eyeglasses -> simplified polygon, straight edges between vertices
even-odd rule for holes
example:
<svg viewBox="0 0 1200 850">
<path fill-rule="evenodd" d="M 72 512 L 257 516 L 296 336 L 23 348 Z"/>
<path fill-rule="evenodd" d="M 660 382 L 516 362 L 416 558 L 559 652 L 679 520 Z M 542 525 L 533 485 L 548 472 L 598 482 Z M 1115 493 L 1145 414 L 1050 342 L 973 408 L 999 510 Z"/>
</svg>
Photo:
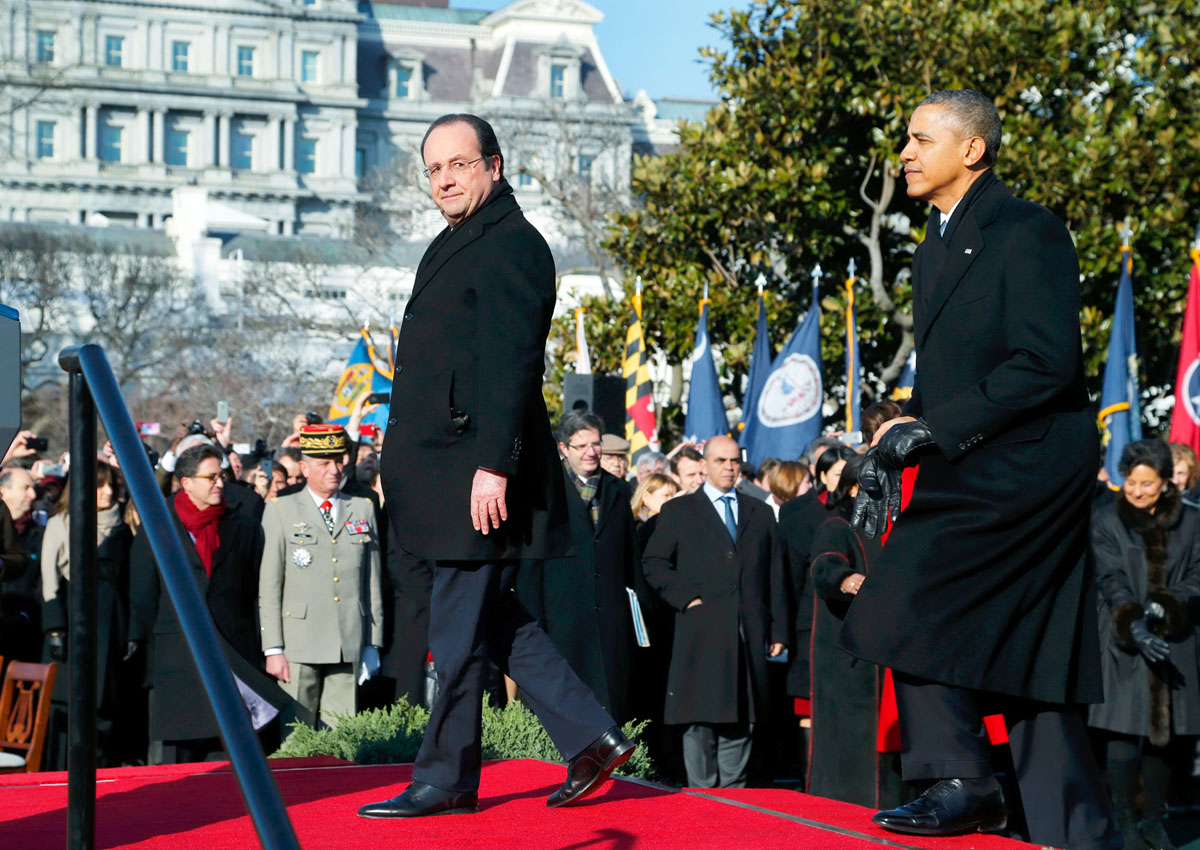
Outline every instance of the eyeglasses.
<svg viewBox="0 0 1200 850">
<path fill-rule="evenodd" d="M 447 168 L 451 173 L 456 175 L 464 173 L 473 167 L 473 165 L 486 157 L 481 157 L 468 161 L 457 160 L 450 162 L 447 166 L 437 165 L 432 168 L 426 168 L 422 170 L 422 174 L 427 178 L 431 179 L 437 176 L 442 172 L 443 168 Z"/>
<path fill-rule="evenodd" d="M 583 452 L 592 449 L 602 449 L 602 443 L 600 442 L 572 445 L 568 444 L 568 448 L 579 452 Z"/>
<path fill-rule="evenodd" d="M 218 473 L 218 474 L 188 476 L 194 479 L 200 479 L 209 481 L 211 486 L 215 486 L 219 484 L 223 486 L 225 481 L 222 475 Z"/>
</svg>

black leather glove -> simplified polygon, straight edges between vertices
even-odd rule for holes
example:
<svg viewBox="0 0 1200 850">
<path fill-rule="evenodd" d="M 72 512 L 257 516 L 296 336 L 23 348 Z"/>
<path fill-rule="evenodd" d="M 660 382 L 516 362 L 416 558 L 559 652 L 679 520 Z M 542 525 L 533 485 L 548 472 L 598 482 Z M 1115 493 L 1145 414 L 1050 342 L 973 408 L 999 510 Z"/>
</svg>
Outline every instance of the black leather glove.
<svg viewBox="0 0 1200 850">
<path fill-rule="evenodd" d="M 900 423 L 889 428 L 879 440 L 877 448 L 884 463 L 896 468 L 904 468 L 915 464 L 917 455 L 921 449 L 934 445 L 935 441 L 927 423 L 922 418 L 911 422 Z"/>
<path fill-rule="evenodd" d="M 1169 646 L 1166 641 L 1150 633 L 1145 620 L 1139 619 L 1132 622 L 1130 626 L 1131 635 L 1136 646 L 1148 663 L 1155 663 L 1165 660 L 1169 655 Z"/>
<path fill-rule="evenodd" d="M 66 637 L 64 632 L 60 631 L 52 631 L 47 634 L 46 643 L 49 654 L 52 660 L 58 662 L 65 662 L 67 659 Z"/>
<path fill-rule="evenodd" d="M 862 532 L 869 539 L 882 534 L 887 530 L 889 517 L 899 517 L 901 501 L 901 470 L 883 462 L 877 448 L 869 450 L 859 471 L 858 483 L 859 490 L 852 513 L 851 524 Z"/>
</svg>

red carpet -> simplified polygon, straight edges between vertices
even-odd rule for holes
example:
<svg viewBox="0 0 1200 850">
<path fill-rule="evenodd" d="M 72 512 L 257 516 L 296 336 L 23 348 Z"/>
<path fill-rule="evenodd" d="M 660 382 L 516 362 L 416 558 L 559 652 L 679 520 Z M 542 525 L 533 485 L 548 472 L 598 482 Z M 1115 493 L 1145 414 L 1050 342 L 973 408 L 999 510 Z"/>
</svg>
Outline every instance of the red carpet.
<svg viewBox="0 0 1200 850">
<path fill-rule="evenodd" d="M 364 820 L 354 816 L 358 806 L 399 794 L 411 777 L 411 766 L 358 766 L 330 758 L 270 761 L 301 844 L 307 850 L 380 850 L 403 847 L 425 850 L 498 850 L 505 847 L 526 850 L 698 850 L 702 848 L 751 848 L 799 850 L 909 848 L 925 850 L 1017 850 L 1027 846 L 989 835 L 930 840 L 885 833 L 870 826 L 867 809 L 789 791 L 768 789 L 679 791 L 629 780 L 616 780 L 577 807 L 549 810 L 543 801 L 564 778 L 564 767 L 530 760 L 487 763 L 483 771 L 481 812 L 473 816 L 447 816 L 409 821 Z M 97 809 L 97 848 L 251 850 L 259 845 L 226 762 L 210 764 L 100 770 Z M 0 849 L 5 850 L 58 850 L 65 845 L 66 774 L 62 773 L 0 775 Z"/>
</svg>

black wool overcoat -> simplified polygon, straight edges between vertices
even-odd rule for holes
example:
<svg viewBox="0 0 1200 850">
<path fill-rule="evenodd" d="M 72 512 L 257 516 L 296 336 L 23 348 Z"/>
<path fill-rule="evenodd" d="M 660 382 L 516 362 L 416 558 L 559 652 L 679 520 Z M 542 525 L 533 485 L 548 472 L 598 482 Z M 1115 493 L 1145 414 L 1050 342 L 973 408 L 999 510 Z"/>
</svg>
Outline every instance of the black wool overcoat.
<svg viewBox="0 0 1200 850">
<path fill-rule="evenodd" d="M 547 633 L 562 656 L 619 724 L 634 718 L 633 706 L 637 647 L 627 587 L 639 590 L 645 585 L 639 568 L 637 539 L 627 484 L 601 469 L 597 497 L 600 507 L 599 523 L 594 527 L 587 507 L 564 472 L 568 509 L 575 555 L 524 564 L 518 574 L 516 588 L 521 601 Z"/>
<path fill-rule="evenodd" d="M 1128 735 L 1145 736 L 1162 746 L 1172 735 L 1200 735 L 1200 657 L 1195 614 L 1200 611 L 1200 511 L 1180 503 L 1177 495 L 1160 498 L 1155 515 L 1134 509 L 1119 493 L 1115 500 L 1095 513 L 1091 532 L 1100 594 L 1099 623 L 1105 702 L 1089 708 L 1089 725 Z M 1151 624 L 1151 630 L 1169 642 L 1169 659 L 1150 667 L 1131 640 L 1130 623 L 1143 617 L 1144 604 L 1149 601 L 1159 602 L 1168 614 L 1164 622 Z M 1147 546 L 1156 537 L 1157 546 Z"/>
<path fill-rule="evenodd" d="M 882 669 L 875 665 L 860 663 L 836 648 L 836 639 L 854 597 L 842 592 L 840 584 L 854 572 L 868 577 L 880 551 L 879 538 L 869 540 L 855 532 L 842 511 L 829 512 L 811 541 L 811 582 L 815 599 L 811 608 L 812 712 L 807 793 L 876 808 L 887 808 L 902 804 L 904 795 L 895 753 L 878 753 L 877 745 L 879 711 L 885 677 Z"/>
<path fill-rule="evenodd" d="M 150 740 L 192 740 L 219 736 L 219 730 L 175 609 L 163 586 L 147 536 L 143 533 L 135 537 L 130 559 L 130 639 L 144 642 L 148 649 L 151 686 L 154 690 L 150 718 Z M 263 669 L 257 614 L 259 566 L 263 548 L 262 531 L 250 512 L 229 508 L 218 523 L 219 547 L 214 557 L 211 577 L 207 574 L 185 527 L 179 519 L 172 498 L 168 505 L 174 528 L 182 544 L 191 573 L 212 618 L 224 655 L 234 675 L 279 709 L 291 701 Z"/>
<path fill-rule="evenodd" d="M 748 697 L 753 700 L 756 718 L 765 718 L 767 686 L 766 654 L 769 643 L 788 643 L 788 618 L 782 558 L 776 536 L 774 514 L 764 502 L 739 493 L 736 546 L 703 489 L 694 493 L 676 497 L 665 504 L 643 555 L 642 565 L 648 582 L 676 612 L 673 645 L 664 712 L 665 724 L 732 723 L 750 719 L 739 712 L 739 674 L 744 669 L 748 675 Z M 701 604 L 688 609 L 688 603 L 699 596 Z"/>
<path fill-rule="evenodd" d="M 525 220 L 507 182 L 500 180 L 480 209 L 454 228 L 446 228 L 434 240 L 420 262 L 397 340 L 388 432 L 381 459 L 381 475 L 393 529 L 400 547 L 422 559 L 477 561 L 559 557 L 569 553 L 570 534 L 560 465 L 541 391 L 546 341 L 556 298 L 554 261 L 544 238 Z M 507 521 L 486 536 L 472 528 L 469 511 L 471 485 L 478 467 L 507 474 Z"/>
<path fill-rule="evenodd" d="M 1058 218 L 1041 206 L 1016 199 L 990 171 L 978 178 L 958 205 L 943 239 L 936 208 L 914 261 L 914 313 L 918 374 L 906 414 L 925 417 L 936 440 L 936 448 L 921 455 L 912 499 L 894 527 L 875 568 L 857 596 L 841 633 L 841 647 L 858 657 L 932 681 L 1054 703 L 1089 703 L 1101 700 L 1095 597 L 1088 542 L 1089 513 L 1099 455 L 1097 432 L 1084 381 L 1079 322 L 1080 294 L 1078 263 L 1069 232 Z"/>
<path fill-rule="evenodd" d="M 794 615 L 793 629 L 794 640 L 790 655 L 787 685 L 787 694 L 809 700 L 811 687 L 811 657 L 810 652 L 814 593 L 810 577 L 810 549 L 817 530 L 831 515 L 820 499 L 820 493 L 814 489 L 801 496 L 788 501 L 780 509 L 778 521 L 778 533 L 785 561 L 788 584 L 789 609 Z"/>
</svg>

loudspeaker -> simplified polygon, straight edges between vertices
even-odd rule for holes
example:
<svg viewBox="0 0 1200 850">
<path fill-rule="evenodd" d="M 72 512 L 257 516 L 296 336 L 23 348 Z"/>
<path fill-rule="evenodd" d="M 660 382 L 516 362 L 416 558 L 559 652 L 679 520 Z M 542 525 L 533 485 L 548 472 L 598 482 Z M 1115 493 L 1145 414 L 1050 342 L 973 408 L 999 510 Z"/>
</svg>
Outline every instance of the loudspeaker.
<svg viewBox="0 0 1200 850">
<path fill-rule="evenodd" d="M 625 408 L 625 379 L 620 376 L 566 374 L 564 382 L 564 396 L 563 407 L 564 413 L 574 409 L 588 409 L 597 414 L 604 420 L 606 432 L 624 436 Z"/>
<path fill-rule="evenodd" d="M 6 453 L 19 431 L 21 424 L 21 346 L 19 313 L 13 308 L 0 304 L 0 456 Z"/>
</svg>

